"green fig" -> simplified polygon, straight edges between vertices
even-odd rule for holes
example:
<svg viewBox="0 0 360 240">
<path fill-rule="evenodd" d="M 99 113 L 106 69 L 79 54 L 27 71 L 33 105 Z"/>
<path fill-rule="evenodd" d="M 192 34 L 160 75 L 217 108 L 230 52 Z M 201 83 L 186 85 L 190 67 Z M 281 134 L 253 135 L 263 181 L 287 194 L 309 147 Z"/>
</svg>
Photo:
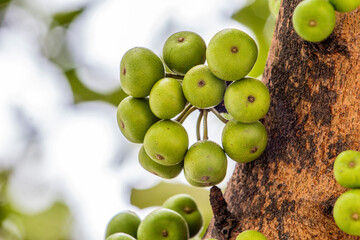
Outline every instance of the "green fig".
<svg viewBox="0 0 360 240">
<path fill-rule="evenodd" d="M 150 93 L 149 101 L 150 107 L 155 116 L 162 119 L 170 119 L 174 117 L 180 113 L 184 109 L 186 102 L 182 89 L 182 87 L 178 80 L 171 78 L 164 78 L 155 83 Z"/>
<path fill-rule="evenodd" d="M 336 200 L 333 211 L 334 220 L 338 227 L 343 231 L 348 234 L 356 236 L 360 236 L 360 189 L 353 189 L 344 193 Z"/>
<path fill-rule="evenodd" d="M 159 208 L 149 213 L 140 224 L 138 229 L 137 238 L 139 240 L 188 240 L 189 236 L 189 233 L 187 224 L 183 217 L 178 213 L 172 210 L 164 208 Z"/>
<path fill-rule="evenodd" d="M 335 27 L 336 19 L 334 7 L 326 0 L 305 0 L 298 4 L 294 11 L 292 20 L 294 28 L 298 35 L 302 38 L 307 41 L 314 42 L 320 42 L 324 40 L 329 37 Z"/>
<path fill-rule="evenodd" d="M 113 234 L 106 238 L 106 240 L 136 240 L 135 238 L 128 234 L 124 233 L 117 233 Z"/>
<path fill-rule="evenodd" d="M 171 120 L 161 120 L 150 127 L 147 132 L 144 139 L 144 147 L 147 154 L 153 160 L 158 163 L 166 166 L 170 166 L 178 164 L 183 160 L 187 150 L 189 142 L 188 135 L 184 127 L 179 123 L 175 121 Z"/>
<path fill-rule="evenodd" d="M 257 231 L 253 230 L 247 230 L 242 232 L 237 236 L 236 240 L 267 240 L 265 236 L 261 233 Z"/>
<path fill-rule="evenodd" d="M 187 174 L 185 170 L 184 172 L 184 176 L 188 183 L 193 186 L 196 187 L 207 187 L 212 186 L 217 184 L 215 183 L 205 183 L 199 182 L 192 180 Z"/>
<path fill-rule="evenodd" d="M 247 77 L 232 83 L 226 90 L 224 97 L 224 101 L 225 107 L 230 115 L 235 119 L 241 122 L 246 123 L 256 122 L 266 114 L 270 106 L 270 95 L 268 90 L 266 86 L 260 81 L 256 79 Z"/>
<path fill-rule="evenodd" d="M 337 156 L 335 161 L 334 164 L 334 175 L 337 182 L 341 185 L 347 188 L 360 188 L 360 152 L 351 150 L 346 150 L 348 151 L 344 151 Z"/>
<path fill-rule="evenodd" d="M 243 163 L 249 162 L 254 160 L 260 156 L 266 148 L 267 142 L 267 133 L 265 128 L 262 123 L 258 121 L 253 123 L 242 123 L 235 120 L 230 120 L 225 126 L 222 133 L 222 145 L 226 154 L 232 159 L 238 162 Z"/>
<path fill-rule="evenodd" d="M 108 224 L 106 230 L 106 238 L 115 233 L 125 233 L 130 235 L 135 238 L 137 237 L 137 230 L 141 220 L 137 215 L 137 214 L 131 211 L 125 211 L 119 213 L 112 218 Z"/>
<path fill-rule="evenodd" d="M 334 7 L 336 11 L 341 12 L 348 12 L 352 11 L 356 9 L 360 6 L 360 0 L 329 0 L 329 1 Z"/>
<path fill-rule="evenodd" d="M 167 39 L 164 45 L 163 50 L 163 58 L 166 65 L 174 72 L 182 74 L 187 74 L 188 70 L 195 66 L 200 64 L 204 64 L 206 59 L 206 45 L 203 39 L 197 34 L 193 32 L 187 31 L 182 31 L 173 34 Z"/>
<path fill-rule="evenodd" d="M 201 229 L 203 225 L 203 218 L 201 213 L 194 199 L 194 198 L 187 194 L 178 194 L 169 198 L 163 203 L 162 207 L 170 209 L 175 211 L 181 215 L 185 220 L 187 223 L 189 231 L 189 237 L 191 238 L 198 234 Z"/>
<path fill-rule="evenodd" d="M 157 176 L 162 177 L 160 178 L 170 179 L 174 178 L 179 175 L 183 167 L 183 162 L 181 162 L 175 165 L 171 166 L 165 166 L 156 162 L 149 157 L 146 153 L 144 146 L 142 146 L 139 152 L 138 158 L 139 160 L 140 165 L 146 170 Z"/>
<path fill-rule="evenodd" d="M 210 41 L 206 53 L 206 57 L 209 68 L 214 75 L 221 79 L 229 81 L 233 81 L 241 79 L 247 75 L 253 67 L 258 57 L 258 49 L 256 43 L 249 35 L 242 31 L 237 29 L 224 29 L 214 35 L 214 37 Z"/>
<path fill-rule="evenodd" d="M 142 143 L 145 135 L 150 126 L 159 120 L 152 112 L 149 105 L 149 100 L 145 98 L 141 99 L 129 96 L 121 101 L 117 109 L 117 121 L 120 129 L 123 135 L 130 141 L 136 143 Z"/>
<path fill-rule="evenodd" d="M 154 53 L 150 50 L 146 48 L 140 47 L 136 47 L 127 51 L 122 58 L 120 65 L 120 80 L 121 86 L 125 93 L 134 97 L 138 98 L 142 98 L 148 96 L 153 85 L 159 80 L 165 77 L 165 69 L 163 64 L 160 58 Z"/>
<path fill-rule="evenodd" d="M 224 81 L 216 77 L 210 70 L 208 66 L 204 65 L 198 65 L 189 70 L 186 74 L 184 78 L 182 83 L 182 87 L 185 97 L 189 103 L 198 108 L 204 109 L 212 107 L 218 105 L 223 99 L 224 94 L 226 87 L 226 85 Z"/>
<path fill-rule="evenodd" d="M 225 154 L 223 150 L 219 145 L 214 142 L 207 140 L 197 142 L 191 146 L 185 156 L 184 163 L 184 170 L 191 179 L 197 182 L 210 183 L 220 183 L 224 178 L 226 174 L 227 166 L 227 159 Z"/>
</svg>

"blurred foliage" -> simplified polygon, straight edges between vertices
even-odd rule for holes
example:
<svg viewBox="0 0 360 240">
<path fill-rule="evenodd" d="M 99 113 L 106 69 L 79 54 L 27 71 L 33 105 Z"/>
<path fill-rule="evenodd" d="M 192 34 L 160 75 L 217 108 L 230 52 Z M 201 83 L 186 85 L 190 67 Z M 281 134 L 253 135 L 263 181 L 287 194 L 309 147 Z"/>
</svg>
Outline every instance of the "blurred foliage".
<svg viewBox="0 0 360 240">
<path fill-rule="evenodd" d="M 271 14 L 269 8 L 268 0 L 247 0 L 247 5 L 243 8 L 237 11 L 232 17 L 235 20 L 249 28 L 255 35 L 259 50 L 258 58 L 256 64 L 248 75 L 254 77 L 259 77 L 264 71 L 267 58 L 270 47 L 272 36 L 275 26 L 275 19 Z"/>
<path fill-rule="evenodd" d="M 6 11 L 7 8 L 11 2 L 11 0 L 0 0 L 0 26 L 1 28 L 2 24 Z"/>
<path fill-rule="evenodd" d="M 212 215 L 212 211 L 211 206 L 209 200 L 209 190 L 201 188 L 194 187 L 189 185 L 161 182 L 155 186 L 148 189 L 132 189 L 131 191 L 130 202 L 141 209 L 153 206 L 160 206 L 170 197 L 177 194 L 184 193 L 191 195 L 195 200 L 204 218 L 204 227 L 199 235 L 199 236 L 203 236 L 211 220 Z"/>
<path fill-rule="evenodd" d="M 84 7 L 76 10 L 64 12 L 59 12 L 53 15 L 52 19 L 53 21 L 51 25 L 51 27 L 57 26 L 61 26 L 66 28 L 79 16 L 84 12 L 85 8 Z"/>
<path fill-rule="evenodd" d="M 59 201 L 55 202 L 48 208 L 36 214 L 30 214 L 21 212 L 12 206 L 10 197 L 9 199 L 6 189 L 8 185 L 8 181 L 11 175 L 11 171 L 1 171 L 0 174 L 0 239 L 12 240 L 67 240 L 71 239 L 72 221 L 73 220 L 72 215 L 67 205 Z"/>
</svg>

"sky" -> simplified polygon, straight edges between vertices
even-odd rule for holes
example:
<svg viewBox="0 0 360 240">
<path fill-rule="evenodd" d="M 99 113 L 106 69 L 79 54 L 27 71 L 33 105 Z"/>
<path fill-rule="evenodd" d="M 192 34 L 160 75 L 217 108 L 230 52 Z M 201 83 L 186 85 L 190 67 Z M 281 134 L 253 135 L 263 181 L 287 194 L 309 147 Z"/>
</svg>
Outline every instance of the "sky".
<svg viewBox="0 0 360 240">
<path fill-rule="evenodd" d="M 91 3 L 82 15 L 70 26 L 68 38 L 71 51 L 75 58 L 79 73 L 87 86 L 98 91 L 106 91 L 119 87 L 119 65 L 122 55 L 131 48 L 138 46 L 147 47 L 160 55 L 164 43 L 169 35 L 178 31 L 193 31 L 199 34 L 207 44 L 215 33 L 225 28 L 243 28 L 231 18 L 232 12 L 242 7 L 242 1 L 194 0 L 173 1 L 161 0 L 134 0 L 130 1 L 118 0 L 89 1 L 85 0 L 26 0 L 18 1 L 39 14 L 31 15 L 20 7 L 12 6 L 6 18 L 4 27 L 0 28 L 0 69 L 1 73 L 0 102 L 0 168 L 5 168 L 15 164 L 19 165 L 10 182 L 10 195 L 19 209 L 29 212 L 37 212 L 52 204 L 55 199 L 62 198 L 71 208 L 74 214 L 76 225 L 73 239 L 82 239 L 95 240 L 102 239 L 108 220 L 119 211 L 130 209 L 144 216 L 148 211 L 141 211 L 129 203 L 129 188 L 134 185 L 138 188 L 146 188 L 155 185 L 160 179 L 143 170 L 137 161 L 137 155 L 140 145 L 129 143 L 121 134 L 116 122 L 116 107 L 100 102 L 91 102 L 74 105 L 70 88 L 60 71 L 41 54 L 41 50 L 38 43 L 43 40 L 48 17 L 54 12 L 68 10 L 86 3 Z M 209 138 L 219 143 L 222 123 L 210 115 L 209 122 Z M 191 144 L 195 142 L 195 128 L 196 116 L 192 115 L 183 123 L 189 134 Z M 226 179 L 229 178 L 235 164 L 230 160 Z M 186 183 L 182 174 L 170 181 Z M 124 158 L 128 160 L 119 166 L 119 161 Z M 56 38 L 58 30 L 54 30 L 52 37 Z M 226 180 L 220 186 L 225 186 Z"/>
</svg>

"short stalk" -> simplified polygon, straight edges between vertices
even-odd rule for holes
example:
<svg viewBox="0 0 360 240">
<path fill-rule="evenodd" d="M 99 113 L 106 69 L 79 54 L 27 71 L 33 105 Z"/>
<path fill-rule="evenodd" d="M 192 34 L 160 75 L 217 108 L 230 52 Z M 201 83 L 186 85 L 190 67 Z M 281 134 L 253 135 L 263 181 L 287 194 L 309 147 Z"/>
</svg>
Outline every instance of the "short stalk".
<svg viewBox="0 0 360 240">
<path fill-rule="evenodd" d="M 192 105 L 189 103 L 187 103 L 187 104 L 183 110 L 175 120 L 176 121 L 178 121 L 179 122 L 190 108 L 191 108 Z"/>
<path fill-rule="evenodd" d="M 202 111 L 200 111 L 200 113 L 198 117 L 196 127 L 196 131 L 197 141 L 200 141 L 201 139 L 200 132 L 200 128 L 201 122 L 204 112 Z"/>
<path fill-rule="evenodd" d="M 183 80 L 184 76 L 185 75 L 182 75 L 174 73 L 166 73 L 165 76 L 166 77 L 177 79 Z"/>
<path fill-rule="evenodd" d="M 191 113 L 197 109 L 197 108 L 193 106 L 192 105 L 184 115 L 178 122 L 182 124 L 185 120 Z"/>
<path fill-rule="evenodd" d="M 229 120 L 228 120 L 221 115 L 215 108 L 212 108 L 210 109 L 219 120 L 226 124 Z"/>
<path fill-rule="evenodd" d="M 204 140 L 208 140 L 208 128 L 207 124 L 208 126 L 207 121 L 208 111 L 209 110 L 205 109 L 203 111 L 203 138 Z"/>
</svg>

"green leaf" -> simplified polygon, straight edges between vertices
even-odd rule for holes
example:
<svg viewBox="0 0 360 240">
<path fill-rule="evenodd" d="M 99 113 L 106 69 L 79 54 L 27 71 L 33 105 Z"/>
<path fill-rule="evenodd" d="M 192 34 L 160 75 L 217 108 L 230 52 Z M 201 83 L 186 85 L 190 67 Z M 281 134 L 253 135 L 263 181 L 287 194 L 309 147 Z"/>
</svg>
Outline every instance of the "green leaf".
<svg viewBox="0 0 360 240">
<path fill-rule="evenodd" d="M 259 49 L 259 53 L 257 61 L 255 65 L 251 71 L 248 75 L 254 77 L 259 77 L 264 71 L 267 58 L 271 42 L 271 33 L 269 37 L 268 31 L 273 32 L 275 27 L 275 21 L 269 22 L 270 13 L 268 4 L 268 0 L 256 0 L 254 1 L 248 1 L 248 5 L 236 12 L 232 17 L 235 20 L 242 24 L 251 29 L 255 36 Z"/>
<path fill-rule="evenodd" d="M 53 20 L 51 26 L 52 27 L 58 26 L 62 26 L 66 28 L 80 15 L 82 14 L 85 9 L 85 7 L 83 7 L 81 8 L 76 10 L 64 12 L 59 12 L 53 15 Z"/>
<path fill-rule="evenodd" d="M 189 185 L 161 182 L 159 184 L 151 188 L 147 189 L 131 189 L 131 204 L 135 205 L 141 209 L 153 206 L 160 206 L 170 197 L 177 194 L 184 193 L 191 195 L 195 200 L 204 218 L 204 226 L 199 236 L 203 236 L 211 220 L 212 215 L 212 211 L 211 206 L 209 200 L 209 190 L 195 187 Z"/>
<path fill-rule="evenodd" d="M 90 101 L 102 101 L 107 102 L 115 106 L 119 106 L 118 105 L 122 100 L 123 99 L 128 96 L 120 87 L 110 92 L 106 93 L 102 93 L 96 92 L 90 89 L 81 82 L 76 71 L 76 69 L 72 69 L 68 71 L 65 71 L 64 73 L 69 83 L 73 93 L 74 99 L 74 104 L 78 103 Z"/>
</svg>

